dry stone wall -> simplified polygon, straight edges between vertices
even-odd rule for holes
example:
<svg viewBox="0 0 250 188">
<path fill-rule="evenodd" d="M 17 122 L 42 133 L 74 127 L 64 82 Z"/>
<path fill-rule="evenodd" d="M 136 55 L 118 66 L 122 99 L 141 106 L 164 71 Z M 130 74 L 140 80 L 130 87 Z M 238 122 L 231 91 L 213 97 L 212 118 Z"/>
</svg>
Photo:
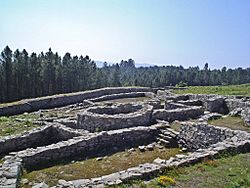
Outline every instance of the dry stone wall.
<svg viewBox="0 0 250 188">
<path fill-rule="evenodd" d="M 145 143 L 150 143 L 156 140 L 156 136 L 159 130 L 153 126 L 147 127 L 136 127 L 132 128 L 109 131 L 104 131 L 97 134 L 91 134 L 87 136 L 83 136 L 75 137 L 66 141 L 59 142 L 48 146 L 40 147 L 33 149 L 29 149 L 18 152 L 16 154 L 17 157 L 22 159 L 23 163 L 26 168 L 31 169 L 38 166 L 42 166 L 50 164 L 59 160 L 66 159 L 71 159 L 77 156 L 87 157 L 92 156 L 98 156 L 99 153 L 105 149 L 111 149 L 114 147 L 123 149 L 126 148 L 130 148 Z"/>
<path fill-rule="evenodd" d="M 179 109 L 168 110 L 162 109 L 154 110 L 152 117 L 152 119 L 157 120 L 155 119 L 164 120 L 170 122 L 171 122 L 175 120 L 187 120 L 191 118 L 197 118 L 202 115 L 204 114 L 204 110 L 202 107 L 198 107 L 194 106 L 196 107 L 190 107 Z"/>
<path fill-rule="evenodd" d="M 23 134 L 18 135 L 14 136 L 0 137 L 0 155 L 15 151 L 19 151 L 28 148 L 34 148 L 40 146 L 48 145 L 60 141 L 67 140 L 76 136 L 78 136 L 82 135 L 79 131 L 73 130 L 68 128 L 61 125 L 53 124 L 55 125 L 46 125 L 42 127 L 34 129 Z"/>
<path fill-rule="evenodd" d="M 0 107 L 0 116 L 20 114 L 26 112 L 30 112 L 35 111 L 41 109 L 45 109 L 59 107 L 81 102 L 86 99 L 96 98 L 108 95 L 123 93 L 138 92 L 151 92 L 152 90 L 151 88 L 141 87 L 116 87 L 112 88 L 105 88 L 94 90 L 75 93 L 64 95 L 58 95 L 39 98 L 34 99 L 30 99 L 19 101 L 18 103 L 8 104 L 10 105 Z"/>
<path fill-rule="evenodd" d="M 246 108 L 250 108 L 250 103 L 249 99 L 244 98 L 240 99 L 234 98 L 229 98 L 225 100 L 228 108 L 230 110 L 228 111 L 233 111 L 234 109 L 239 108 L 245 109 Z"/>
<path fill-rule="evenodd" d="M 250 116 L 247 110 L 248 109 L 250 109 L 250 104 L 249 97 L 229 96 L 224 96 L 212 94 L 206 95 L 208 94 L 198 94 L 176 95 L 171 95 L 169 94 L 165 96 L 166 102 L 165 107 L 166 108 L 164 109 L 185 108 L 184 106 L 180 106 L 180 104 L 185 105 L 197 106 L 202 105 L 207 111 L 223 114 L 228 114 L 230 111 L 230 114 L 235 115 L 240 115 L 247 125 L 250 125 Z M 172 102 L 168 100 L 172 100 L 174 102 Z"/>
<path fill-rule="evenodd" d="M 250 134 L 243 131 L 235 131 L 228 129 L 229 130 L 224 130 L 225 132 L 230 131 L 234 136 L 230 136 L 222 141 L 215 143 L 210 143 L 203 149 L 199 148 L 193 152 L 189 152 L 184 154 L 180 154 L 170 158 L 171 159 L 162 159 L 158 158 L 153 161 L 153 163 L 145 163 L 135 167 L 130 168 L 126 170 L 121 171 L 99 177 L 88 179 L 83 179 L 75 180 L 71 181 L 59 180 L 55 188 L 79 188 L 83 187 L 87 188 L 96 187 L 105 187 L 109 185 L 114 185 L 140 178 L 145 179 L 150 178 L 150 177 L 163 172 L 169 168 L 183 166 L 197 163 L 203 160 L 212 158 L 219 157 L 221 153 L 230 151 L 231 152 L 250 152 Z M 208 125 L 198 124 L 191 124 L 182 126 L 186 126 L 194 127 L 186 130 L 193 132 L 194 129 L 197 129 L 197 133 L 204 134 L 203 129 L 210 130 L 210 135 L 213 139 L 213 134 L 221 133 L 216 131 Z M 187 144 L 183 146 L 188 147 Z M 201 126 L 203 128 L 197 128 Z"/>
<path fill-rule="evenodd" d="M 214 127 L 216 126 L 209 125 L 206 123 L 183 123 L 181 127 L 181 130 L 179 135 L 178 136 L 178 140 L 179 144 L 183 147 L 185 147 L 190 150 L 195 150 L 204 148 L 208 148 L 211 145 L 229 139 L 231 139 L 238 142 L 246 140 L 250 140 L 250 134 L 244 131 L 232 130 L 228 128 Z"/>
<path fill-rule="evenodd" d="M 91 132 L 112 130 L 143 125 L 143 126 L 150 125 L 151 121 L 151 115 L 154 107 L 150 105 L 137 103 L 138 104 L 127 103 L 129 104 L 121 104 L 109 106 L 100 106 L 90 107 L 78 114 L 77 124 L 77 128 L 81 128 L 87 130 Z"/>
<path fill-rule="evenodd" d="M 1 165 L 0 163 L 0 188 L 16 188 L 18 187 L 18 183 L 20 176 L 22 172 L 22 160 L 19 158 L 18 158 L 11 156 L 7 156 L 6 155 L 5 160 Z"/>
<path fill-rule="evenodd" d="M 94 102 L 99 102 L 108 100 L 112 100 L 124 98 L 129 98 L 144 97 L 148 96 L 153 95 L 153 93 L 147 92 L 132 92 L 128 93 L 121 93 L 117 94 L 105 95 L 97 98 L 89 99 L 89 101 Z"/>
</svg>

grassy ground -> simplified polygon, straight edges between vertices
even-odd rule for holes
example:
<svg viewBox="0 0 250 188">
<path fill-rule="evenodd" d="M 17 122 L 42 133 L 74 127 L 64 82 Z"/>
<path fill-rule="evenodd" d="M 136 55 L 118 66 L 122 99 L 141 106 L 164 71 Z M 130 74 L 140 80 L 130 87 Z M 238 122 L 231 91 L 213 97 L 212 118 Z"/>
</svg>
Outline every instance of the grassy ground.
<svg viewBox="0 0 250 188">
<path fill-rule="evenodd" d="M 33 124 L 32 121 L 38 118 L 36 114 L 26 114 L 28 115 L 21 114 L 23 115 L 19 115 L 7 117 L 4 116 L 0 117 L 0 136 L 5 136 L 18 134 L 32 129 L 37 127 L 38 125 Z"/>
<path fill-rule="evenodd" d="M 126 188 L 130 187 L 137 188 L 152 188 L 152 187 L 156 188 L 169 187 L 169 185 L 179 188 L 250 188 L 250 153 L 246 154 L 239 154 L 234 156 L 230 156 L 214 160 L 208 160 L 198 164 L 192 166 L 182 167 L 175 169 L 170 169 L 166 171 L 163 175 L 159 177 L 154 179 L 148 183 L 141 181 L 136 181 L 125 184 L 118 186 L 113 187 Z M 162 181 L 162 179 L 167 179 L 167 181 Z"/>
<path fill-rule="evenodd" d="M 152 162 L 154 159 L 158 157 L 167 159 L 179 153 L 179 148 L 163 149 L 154 148 L 154 150 L 150 151 L 140 152 L 137 148 L 137 150 L 131 153 L 127 151 L 116 153 L 103 159 L 104 160 L 97 161 L 95 158 L 82 161 L 78 161 L 70 164 L 53 166 L 54 167 L 46 168 L 41 170 L 35 171 L 29 173 L 25 172 L 23 178 L 27 179 L 31 182 L 40 182 L 44 181 L 50 185 L 55 185 L 59 179 L 72 180 L 76 179 L 89 178 L 105 175 L 139 165 L 140 164 L 148 162 Z M 26 185 L 22 187 L 27 188 L 31 186 Z"/>
<path fill-rule="evenodd" d="M 247 127 L 244 122 L 240 117 L 236 117 L 229 116 L 215 120 L 208 121 L 208 123 L 213 125 L 221 127 L 225 127 L 235 130 L 241 130 L 245 131 L 250 132 L 250 127 Z"/>
<path fill-rule="evenodd" d="M 250 96 L 250 84 L 241 84 L 243 85 L 238 85 L 220 86 L 189 86 L 187 90 L 175 90 L 172 92 L 179 94 L 185 94 L 189 93 L 198 94 L 212 94 L 229 95 L 235 95 Z"/>
</svg>

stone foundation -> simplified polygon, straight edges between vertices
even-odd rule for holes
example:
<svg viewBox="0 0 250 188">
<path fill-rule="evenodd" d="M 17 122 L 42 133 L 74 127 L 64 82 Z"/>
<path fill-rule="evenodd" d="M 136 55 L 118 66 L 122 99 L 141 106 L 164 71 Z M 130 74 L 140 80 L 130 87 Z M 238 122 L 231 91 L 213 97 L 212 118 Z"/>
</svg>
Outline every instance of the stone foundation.
<svg viewBox="0 0 250 188">
<path fill-rule="evenodd" d="M 217 127 L 210 125 L 206 123 L 182 123 L 182 125 L 180 133 L 178 136 L 178 141 L 181 146 L 193 151 L 194 150 L 207 148 L 211 145 L 219 142 L 223 142 L 224 140 L 228 140 L 232 139 L 233 141 L 240 142 L 246 140 L 250 140 L 250 134 L 244 131 L 232 130 L 228 128 Z"/>
<path fill-rule="evenodd" d="M 87 130 L 91 132 L 112 130 L 130 127 L 138 126 L 143 125 L 143 126 L 148 125 L 150 125 L 151 121 L 151 116 L 153 109 L 153 107 L 149 105 L 140 103 L 136 104 L 129 103 L 131 104 L 121 104 L 109 106 L 99 106 L 87 108 L 87 109 L 78 114 L 77 124 L 77 128 L 81 128 Z"/>
<path fill-rule="evenodd" d="M 191 118 L 197 118 L 204 114 L 204 111 L 202 107 L 190 107 L 181 109 L 167 110 L 164 109 L 154 110 L 152 117 L 152 119 L 157 120 L 155 119 L 164 120 L 170 122 L 172 122 L 176 120 L 181 120 L 179 121 L 187 120 Z"/>
<path fill-rule="evenodd" d="M 63 126 L 54 124 L 56 125 L 47 125 L 40 128 L 38 128 L 20 135 L 15 136 L 11 136 L 0 138 L 0 155 L 6 154 L 10 152 L 19 151 L 28 148 L 34 148 L 51 144 L 61 141 L 70 139 L 71 138 L 82 135 L 79 131 L 73 130 Z"/>
<path fill-rule="evenodd" d="M 0 116 L 4 116 L 20 114 L 26 112 L 31 112 L 36 111 L 40 109 L 47 109 L 52 108 L 69 105 L 72 104 L 81 102 L 86 99 L 96 98 L 101 97 L 107 95 L 135 92 L 151 92 L 152 90 L 151 88 L 141 87 L 115 87 L 113 88 L 105 88 L 89 91 L 80 92 L 68 94 L 64 94 L 52 96 L 43 97 L 39 98 L 23 100 L 18 102 L 19 103 L 8 104 L 5 106 L 1 106 L 0 109 Z"/>
<path fill-rule="evenodd" d="M 97 187 L 104 187 L 108 185 L 114 185 L 140 178 L 142 179 L 146 179 L 161 173 L 170 168 L 188 165 L 193 164 L 200 162 L 205 159 L 212 159 L 219 156 L 224 152 L 237 152 L 242 153 L 250 151 L 250 134 L 243 131 L 235 131 L 228 129 L 222 130 L 218 130 L 209 125 L 201 124 L 190 124 L 184 124 L 182 130 L 187 129 L 186 131 L 190 131 L 198 135 L 204 135 L 204 130 L 208 130 L 210 134 L 206 137 L 208 138 L 212 135 L 211 140 L 214 138 L 213 134 L 217 134 L 217 132 L 219 137 L 223 132 L 230 132 L 235 136 L 230 136 L 222 141 L 216 142 L 217 141 L 207 143 L 207 146 L 203 149 L 198 149 L 191 153 L 189 153 L 178 155 L 167 160 L 161 159 L 159 158 L 155 159 L 153 163 L 145 163 L 138 166 L 104 176 L 88 179 L 82 179 L 70 181 L 60 180 L 55 188 L 64 188 Z M 192 144 L 202 141 L 199 138 L 196 142 L 183 142 L 184 146 L 188 147 Z M 183 138 L 189 139 L 186 133 Z M 189 145 L 184 145 L 186 143 Z M 187 126 L 191 126 L 187 128 Z"/>
<path fill-rule="evenodd" d="M 135 147 L 141 144 L 150 143 L 156 140 L 156 136 L 158 133 L 158 129 L 153 126 L 147 127 L 139 127 L 109 131 L 104 131 L 100 133 L 87 136 L 81 136 L 72 138 L 66 141 L 60 142 L 50 145 L 33 149 L 29 149 L 18 152 L 15 155 L 23 160 L 23 164 L 27 169 L 31 169 L 35 168 L 49 165 L 64 159 L 71 160 L 75 158 L 73 157 L 81 156 L 82 158 L 91 156 L 95 157 L 101 154 L 101 152 L 107 149 L 112 150 L 113 147 L 120 149 Z"/>
<path fill-rule="evenodd" d="M 153 94 L 154 93 L 146 92 L 132 92 L 128 93 L 123 93 L 108 95 L 102 96 L 97 98 L 89 99 L 89 101 L 94 102 L 99 102 L 108 100 L 112 100 L 126 98 L 134 98 L 141 97 L 152 96 Z"/>
</svg>

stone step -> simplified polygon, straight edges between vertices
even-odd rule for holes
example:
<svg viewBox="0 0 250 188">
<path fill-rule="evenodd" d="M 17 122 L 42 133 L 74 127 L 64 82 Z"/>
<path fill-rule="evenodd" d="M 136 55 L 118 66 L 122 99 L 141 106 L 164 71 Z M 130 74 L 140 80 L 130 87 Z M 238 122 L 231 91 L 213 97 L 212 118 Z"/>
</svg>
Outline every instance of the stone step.
<svg viewBox="0 0 250 188">
<path fill-rule="evenodd" d="M 160 132 L 162 133 L 160 134 L 163 134 L 167 136 L 174 137 L 176 137 L 176 134 L 173 133 L 165 130 Z"/>
<path fill-rule="evenodd" d="M 168 131 L 176 135 L 180 134 L 178 133 L 180 132 L 175 131 L 174 129 L 168 128 L 167 129 Z"/>
<path fill-rule="evenodd" d="M 173 137 L 163 134 L 159 134 L 159 138 L 161 138 L 167 140 L 172 140 L 173 138 Z"/>
<path fill-rule="evenodd" d="M 169 146 L 170 144 L 170 142 L 161 138 L 157 138 L 157 139 L 159 142 L 161 144 L 165 146 Z"/>
</svg>

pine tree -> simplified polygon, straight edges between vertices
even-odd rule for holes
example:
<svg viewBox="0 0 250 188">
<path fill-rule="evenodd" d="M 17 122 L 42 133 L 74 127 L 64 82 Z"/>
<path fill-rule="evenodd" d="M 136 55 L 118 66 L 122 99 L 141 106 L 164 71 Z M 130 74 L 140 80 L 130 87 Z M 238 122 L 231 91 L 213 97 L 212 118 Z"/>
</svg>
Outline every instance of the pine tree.
<svg viewBox="0 0 250 188">
<path fill-rule="evenodd" d="M 13 93 L 12 92 L 12 64 L 13 66 L 12 59 L 12 52 L 11 50 L 7 45 L 1 54 L 1 58 L 0 56 L 1 63 L 3 67 L 3 73 L 4 77 L 3 78 L 5 85 L 5 87 L 3 89 L 5 97 L 7 102 L 12 100 L 12 97 L 11 97 Z"/>
</svg>

